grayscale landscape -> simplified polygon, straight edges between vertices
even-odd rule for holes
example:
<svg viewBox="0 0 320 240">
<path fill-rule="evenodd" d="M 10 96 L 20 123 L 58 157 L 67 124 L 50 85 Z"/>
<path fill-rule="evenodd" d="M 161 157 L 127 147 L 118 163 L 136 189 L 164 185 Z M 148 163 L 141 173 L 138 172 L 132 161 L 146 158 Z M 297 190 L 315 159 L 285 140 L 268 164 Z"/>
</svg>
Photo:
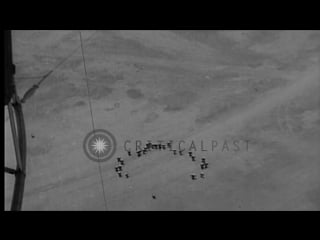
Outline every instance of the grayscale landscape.
<svg viewBox="0 0 320 240">
<path fill-rule="evenodd" d="M 80 46 L 79 31 L 71 30 L 13 30 L 13 60 L 16 67 L 15 80 L 19 97 L 38 81 L 35 77 L 44 75 L 73 51 L 79 49 L 43 82 L 37 91 L 23 106 L 27 135 L 27 173 L 22 210 L 82 210 L 86 211 L 125 210 L 161 211 L 210 210 L 242 211 L 247 210 L 320 210 L 320 31 L 206 31 L 202 30 L 160 31 L 81 30 L 88 77 L 86 79 Z M 83 150 L 83 140 L 92 129 L 88 92 L 89 87 L 95 128 L 108 130 L 115 136 L 117 143 L 116 153 L 110 160 L 100 163 L 88 159 Z M 186 149 L 194 142 L 195 161 L 191 160 L 186 150 L 180 155 L 167 150 L 154 150 L 138 158 L 135 151 L 137 141 L 173 141 L 174 149 L 181 140 Z M 5 108 L 5 166 L 15 167 L 15 157 L 8 113 Z M 11 175 L 5 174 L 5 209 L 10 210 L 14 179 Z M 130 177 L 119 177 L 115 170 L 118 156 L 125 160 L 124 168 Z M 206 170 L 199 169 L 201 158 L 205 158 L 209 165 Z M 129 157 L 124 148 L 126 139 L 133 154 Z M 191 177 L 192 173 L 196 175 L 195 181 Z"/>
</svg>

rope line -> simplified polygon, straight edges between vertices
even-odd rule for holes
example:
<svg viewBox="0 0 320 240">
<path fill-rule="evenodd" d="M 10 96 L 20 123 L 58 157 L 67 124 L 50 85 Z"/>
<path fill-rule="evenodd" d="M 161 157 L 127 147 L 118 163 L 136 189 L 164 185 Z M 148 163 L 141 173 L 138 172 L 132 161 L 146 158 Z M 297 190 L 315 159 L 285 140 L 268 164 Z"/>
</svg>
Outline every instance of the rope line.
<svg viewBox="0 0 320 240">
<path fill-rule="evenodd" d="M 87 73 L 87 69 L 85 57 L 83 46 L 83 41 L 81 31 L 79 31 L 80 40 L 81 44 L 81 50 L 83 62 L 84 69 L 86 82 L 88 99 L 90 111 L 91 117 L 91 122 L 94 135 L 95 137 L 95 128 L 93 114 L 91 99 L 90 94 L 88 77 Z M 107 204 L 105 191 L 103 177 L 102 178 L 102 173 L 101 164 L 99 160 L 98 162 L 98 166 L 100 178 L 103 194 L 105 210 L 107 210 Z M 99 159 L 99 152 L 98 154 L 98 161 Z"/>
<path fill-rule="evenodd" d="M 70 58 L 80 49 L 78 48 L 83 48 L 82 44 L 83 44 L 82 42 L 83 40 L 81 40 L 81 45 L 76 48 L 68 55 L 63 59 L 54 67 L 44 75 L 44 77 L 48 77 L 57 69 Z M 84 40 L 86 41 L 88 41 L 98 32 L 96 31 L 90 35 L 87 39 Z M 42 83 L 44 80 L 45 79 L 41 79 L 38 84 Z M 82 39 L 82 37 L 80 38 Z"/>
<path fill-rule="evenodd" d="M 37 78 L 41 78 L 39 81 L 26 91 L 22 98 L 21 102 L 23 103 L 32 96 L 33 96 L 36 91 L 39 87 L 41 83 L 45 80 L 56 70 L 64 63 L 74 55 L 79 49 L 80 48 L 82 48 L 82 46 L 80 45 L 72 51 L 56 65 L 50 70 L 47 73 L 40 77 L 34 77 L 35 79 Z M 88 41 L 98 32 L 96 31 L 90 35 L 85 41 Z M 28 79 L 28 78 L 29 77 L 24 77 L 26 79 Z M 21 78 L 19 79 L 23 79 L 23 77 L 19 77 Z M 29 78 L 30 79 L 32 79 L 32 77 Z M 81 43 L 82 45 L 82 42 Z"/>
</svg>

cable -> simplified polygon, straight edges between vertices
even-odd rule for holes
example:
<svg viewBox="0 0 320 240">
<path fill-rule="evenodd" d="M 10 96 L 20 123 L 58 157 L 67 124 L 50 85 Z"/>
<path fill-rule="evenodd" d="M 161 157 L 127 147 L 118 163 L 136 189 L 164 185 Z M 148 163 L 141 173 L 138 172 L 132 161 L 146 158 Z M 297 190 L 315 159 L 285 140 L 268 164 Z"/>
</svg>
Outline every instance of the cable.
<svg viewBox="0 0 320 240">
<path fill-rule="evenodd" d="M 25 103 L 27 99 L 28 99 L 34 95 L 36 91 L 40 86 L 41 83 L 45 80 L 57 69 L 70 58 L 77 52 L 79 48 L 83 48 L 81 47 L 83 46 L 81 45 L 76 48 L 69 54 L 64 58 L 54 67 L 44 75 L 41 78 L 38 82 L 39 83 L 35 84 L 30 88 L 26 91 L 21 100 L 21 103 Z M 88 41 L 98 32 L 96 31 L 90 35 L 85 41 Z M 82 45 L 82 41 L 81 43 Z"/>
<path fill-rule="evenodd" d="M 95 137 L 95 128 L 93 114 L 91 99 L 90 94 L 89 87 L 89 83 L 87 74 L 87 70 L 85 58 L 83 46 L 83 43 L 81 31 L 79 31 L 80 40 L 81 44 L 81 50 L 82 54 L 83 62 L 84 69 L 86 82 L 88 99 L 90 111 L 91 117 L 91 122 L 94 135 Z M 102 189 L 103 193 L 105 210 L 108 210 L 107 205 L 106 196 L 105 192 L 104 183 L 102 175 L 101 164 L 99 160 L 98 162 L 98 166 L 100 178 Z M 99 159 L 99 154 L 98 156 L 98 161 Z"/>
</svg>

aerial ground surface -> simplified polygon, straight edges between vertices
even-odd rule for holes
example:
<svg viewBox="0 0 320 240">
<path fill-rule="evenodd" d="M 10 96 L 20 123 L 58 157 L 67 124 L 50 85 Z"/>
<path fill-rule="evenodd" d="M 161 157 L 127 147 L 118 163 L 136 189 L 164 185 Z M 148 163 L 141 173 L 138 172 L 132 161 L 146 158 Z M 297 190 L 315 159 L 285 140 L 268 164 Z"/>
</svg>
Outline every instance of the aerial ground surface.
<svg viewBox="0 0 320 240">
<path fill-rule="evenodd" d="M 82 31 L 83 39 L 91 37 L 84 45 L 95 126 L 112 132 L 117 141 L 117 151 L 113 158 L 101 164 L 107 210 L 320 210 L 320 91 L 319 57 L 320 53 L 320 31 Z M 23 210 L 106 210 L 97 163 L 88 159 L 82 149 L 83 139 L 92 129 L 82 57 L 80 49 L 43 83 L 34 96 L 23 105 L 27 132 L 27 174 Z M 27 77 L 40 76 L 44 74 L 80 45 L 78 31 L 13 31 L 14 60 L 17 70 L 15 77 L 19 96 L 38 81 Z M 182 156 L 174 155 L 169 151 L 155 151 L 140 158 L 133 156 L 129 158 L 123 147 L 125 140 L 131 140 L 130 148 L 134 149 L 136 140 L 165 140 L 184 141 L 185 148 L 193 141 L 196 146 L 196 162 L 191 162 L 186 153 Z M 13 167 L 15 163 L 8 115 L 5 109 L 5 165 Z M 5 174 L 5 208 L 10 209 L 13 178 Z M 119 178 L 115 171 L 116 157 L 123 157 L 129 178 Z M 210 165 L 205 171 L 205 178 L 191 179 L 190 174 L 200 174 L 199 161 L 204 156 Z M 218 144 L 212 151 L 211 146 L 213 139 Z M 239 149 L 232 144 L 236 139 L 239 143 Z"/>
</svg>

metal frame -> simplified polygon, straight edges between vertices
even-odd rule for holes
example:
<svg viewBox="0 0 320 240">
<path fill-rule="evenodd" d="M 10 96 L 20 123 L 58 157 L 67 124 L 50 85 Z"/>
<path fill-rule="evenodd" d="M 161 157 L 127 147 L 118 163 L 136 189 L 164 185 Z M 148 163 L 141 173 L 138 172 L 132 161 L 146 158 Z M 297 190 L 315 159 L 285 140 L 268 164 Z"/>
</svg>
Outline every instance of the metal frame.
<svg viewBox="0 0 320 240">
<path fill-rule="evenodd" d="M 25 126 L 22 107 L 20 99 L 17 95 L 14 81 L 15 67 L 12 60 L 12 47 L 11 30 L 4 30 L 4 45 L 5 79 L 6 88 L 5 97 L 5 105 L 7 105 L 9 114 L 11 128 L 15 152 L 17 165 L 16 164 L 16 169 L 5 167 L 5 173 L 12 174 L 15 176 L 15 181 L 12 200 L 11 205 L 11 211 L 20 211 L 22 207 L 24 189 L 26 174 L 26 139 Z"/>
</svg>

